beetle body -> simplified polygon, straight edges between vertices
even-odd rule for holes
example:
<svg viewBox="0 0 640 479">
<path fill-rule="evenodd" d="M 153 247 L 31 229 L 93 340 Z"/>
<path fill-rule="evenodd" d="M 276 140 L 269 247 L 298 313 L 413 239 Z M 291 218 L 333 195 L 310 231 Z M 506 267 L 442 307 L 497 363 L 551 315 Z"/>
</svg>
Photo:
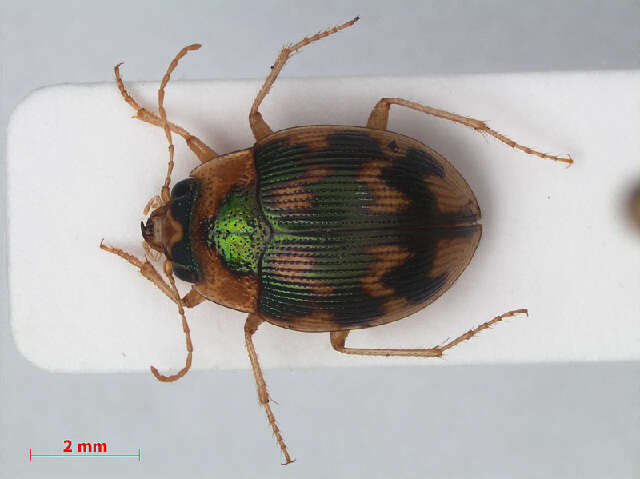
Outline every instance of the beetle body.
<svg viewBox="0 0 640 479">
<path fill-rule="evenodd" d="M 308 126 L 282 130 L 260 140 L 254 147 L 217 158 L 194 169 L 189 179 L 176 184 L 172 192 L 171 217 L 166 223 L 180 223 L 183 235 L 162 234 L 167 243 L 162 246 L 177 276 L 194 283 L 194 288 L 207 299 L 241 311 L 256 313 L 271 323 L 294 330 L 321 332 L 369 327 L 400 319 L 424 307 L 448 289 L 468 264 L 481 236 L 480 211 L 472 191 L 459 173 L 441 155 L 416 140 L 395 133 L 364 128 L 331 126 Z"/>
<path fill-rule="evenodd" d="M 399 98 L 382 98 L 373 109 L 365 126 L 303 126 L 273 132 L 258 110 L 289 57 L 300 48 L 355 24 L 357 18 L 284 47 L 272 66 L 249 111 L 249 124 L 257 142 L 252 147 L 222 156 L 179 125 L 168 122 L 163 104 L 165 87 L 180 58 L 201 46 L 196 44 L 183 48 L 170 64 L 158 91 L 158 116 L 139 105 L 127 91 L 115 66 L 116 80 L 123 99 L 136 110 L 137 119 L 163 128 L 169 144 L 169 163 L 162 191 L 146 205 L 156 207 L 141 229 L 147 254 L 144 261 L 121 249 L 101 244 L 101 248 L 127 260 L 179 307 L 188 352 L 185 367 L 170 377 L 150 368 L 159 381 L 173 381 L 185 375 L 191 364 L 193 349 L 184 309 L 209 300 L 248 314 L 244 328 L 245 342 L 261 402 L 287 464 L 292 461 L 270 406 L 270 399 L 252 339 L 262 321 L 302 332 L 328 332 L 332 347 L 343 354 L 435 357 L 503 319 L 528 312 L 525 308 L 506 312 L 436 347 L 416 349 L 394 349 L 350 348 L 344 343 L 350 331 L 396 321 L 425 307 L 449 289 L 469 263 L 481 238 L 480 210 L 472 190 L 457 170 L 435 151 L 416 140 L 386 129 L 391 104 L 401 106 L 474 128 L 528 154 L 570 164 L 573 160 L 534 151 L 489 128 L 484 122 Z M 202 164 L 170 191 L 174 147 L 171 133 L 181 135 Z M 150 247 L 163 254 L 166 281 L 150 261 Z M 174 275 L 193 284 L 190 292 L 182 298 L 175 285 Z"/>
</svg>

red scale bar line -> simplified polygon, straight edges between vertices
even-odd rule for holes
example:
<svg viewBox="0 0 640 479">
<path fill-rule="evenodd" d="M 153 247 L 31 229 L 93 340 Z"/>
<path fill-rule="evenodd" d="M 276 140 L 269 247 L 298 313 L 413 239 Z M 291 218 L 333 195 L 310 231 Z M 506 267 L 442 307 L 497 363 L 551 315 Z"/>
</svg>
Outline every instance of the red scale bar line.
<svg viewBox="0 0 640 479">
<path fill-rule="evenodd" d="M 30 450 L 30 461 L 32 457 L 69 457 L 67 456 L 76 457 L 136 457 L 140 458 L 140 451 L 136 454 L 32 454 L 31 449 Z"/>
</svg>

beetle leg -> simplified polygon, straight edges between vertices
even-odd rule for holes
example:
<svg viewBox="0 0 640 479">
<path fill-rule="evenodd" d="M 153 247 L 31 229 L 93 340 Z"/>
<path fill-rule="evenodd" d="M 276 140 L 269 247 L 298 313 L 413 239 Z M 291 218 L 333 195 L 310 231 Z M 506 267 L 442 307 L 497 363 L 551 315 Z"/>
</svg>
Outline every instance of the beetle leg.
<svg viewBox="0 0 640 479">
<path fill-rule="evenodd" d="M 571 164 L 574 161 L 569 157 L 560 157 L 539 152 L 528 147 L 519 144 L 498 132 L 488 127 L 485 122 L 468 117 L 466 117 L 399 98 L 382 98 L 374 107 L 369 117 L 367 124 L 368 128 L 383 130 L 386 129 L 391 104 L 401 105 L 411 109 L 468 126 L 479 132 L 486 133 L 492 136 L 505 144 L 529 154 L 555 161 Z"/>
<path fill-rule="evenodd" d="M 286 447 L 284 440 L 277 425 L 272 411 L 270 407 L 270 399 L 264 378 L 253 343 L 252 337 L 263 320 L 257 314 L 249 314 L 246 321 L 244 329 L 246 347 L 248 352 L 253 371 L 254 377 L 257 387 L 259 402 L 265 409 L 267 417 L 278 443 L 285 458 L 285 465 L 295 461 L 291 459 Z"/>
<path fill-rule="evenodd" d="M 168 298 L 177 303 L 177 300 L 170 286 L 162 277 L 151 263 L 146 259 L 143 261 L 121 249 L 105 245 L 101 240 L 100 248 L 108 252 L 121 257 L 134 266 L 138 268 L 141 274 L 159 288 Z"/>
<path fill-rule="evenodd" d="M 350 330 L 338 331 L 333 331 L 329 334 L 332 346 L 335 350 L 346 354 L 380 356 L 407 356 L 430 357 L 441 357 L 443 352 L 455 346 L 461 342 L 469 339 L 474 336 L 479 332 L 506 318 L 514 316 L 518 314 L 524 314 L 528 316 L 528 311 L 525 309 L 518 309 L 500 315 L 488 321 L 450 341 L 441 346 L 425 349 L 380 349 L 350 348 L 345 346 L 345 342 Z"/>
<path fill-rule="evenodd" d="M 172 136 L 170 128 L 168 124 L 166 112 L 164 105 L 165 87 L 170 79 L 170 75 L 177 65 L 178 60 L 190 50 L 200 48 L 200 44 L 193 44 L 182 49 L 171 62 L 165 74 L 162 79 L 160 86 L 157 93 L 159 111 L 163 129 L 168 143 L 169 159 L 165 180 L 161 189 L 161 198 L 164 204 L 170 203 L 170 188 L 171 176 L 174 166 L 174 146 L 172 140 Z M 179 302 L 179 307 L 182 307 Z"/>
<path fill-rule="evenodd" d="M 341 25 L 337 26 L 303 39 L 295 44 L 283 47 L 271 68 L 270 72 L 258 93 L 251 108 L 249 118 L 251 128 L 255 138 L 259 140 L 273 133 L 271 129 L 263 119 L 261 114 L 258 110 L 261 103 L 269 92 L 276 79 L 290 56 L 304 46 L 320 39 L 326 37 L 352 25 L 359 20 L 359 16 Z"/>
<path fill-rule="evenodd" d="M 143 210 L 143 215 L 146 216 L 150 213 L 149 212 L 163 206 L 163 202 L 161 197 L 159 195 L 155 195 L 148 201 Z"/>
<path fill-rule="evenodd" d="M 188 308 L 192 308 L 202 303 L 206 298 L 199 293 L 193 286 L 191 289 L 182 299 L 184 306 Z"/>
<path fill-rule="evenodd" d="M 136 112 L 135 118 L 139 120 L 156 126 L 163 127 L 163 122 L 159 117 L 139 105 L 131 95 L 127 91 L 120 76 L 119 69 L 121 63 L 114 67 L 114 70 L 118 88 L 125 102 L 129 104 Z M 178 125 L 168 122 L 169 127 L 171 131 L 183 137 L 189 147 L 202 163 L 204 163 L 218 156 L 216 152 L 197 137 L 191 134 L 186 130 Z"/>
<path fill-rule="evenodd" d="M 177 299 L 176 303 L 178 307 L 179 314 L 181 317 L 182 328 L 185 336 L 187 355 L 184 367 L 174 375 L 168 376 L 160 374 L 155 366 L 149 366 L 152 373 L 159 381 L 166 382 L 173 382 L 184 376 L 189 370 L 191 368 L 193 352 L 193 347 L 190 334 L 190 329 L 187 322 L 182 300 L 179 295 L 172 272 L 172 264 L 168 259 L 164 263 L 164 271 L 170 282 L 171 289 Z"/>
<path fill-rule="evenodd" d="M 179 313 L 181 317 L 183 330 L 185 337 L 187 352 L 187 356 L 184 367 L 176 374 L 169 376 L 165 376 L 159 373 L 155 367 L 151 365 L 150 370 L 157 379 L 164 382 L 172 382 L 184 376 L 191 367 L 193 350 L 190 334 L 190 330 L 185 317 L 184 307 L 192 307 L 202 302 L 204 298 L 192 289 L 184 298 L 180 298 L 175 282 L 169 261 L 165 261 L 164 266 L 164 271 L 169 279 L 169 284 L 165 281 L 148 259 L 143 261 L 128 253 L 121 249 L 108 246 L 101 241 L 100 248 L 106 251 L 121 257 L 131 264 L 137 267 L 142 275 L 153 283 L 170 299 L 177 304 Z M 202 299 L 197 298 L 197 294 Z"/>
<path fill-rule="evenodd" d="M 134 266 L 138 268 L 141 274 L 155 285 L 170 299 L 178 305 L 177 296 L 173 292 L 171 287 L 162 277 L 148 259 L 141 260 L 121 249 L 109 246 L 101 242 L 99 247 L 106 251 L 121 257 Z M 193 288 L 181 299 L 184 307 L 191 308 L 196 306 L 201 303 L 206 299 Z"/>
</svg>

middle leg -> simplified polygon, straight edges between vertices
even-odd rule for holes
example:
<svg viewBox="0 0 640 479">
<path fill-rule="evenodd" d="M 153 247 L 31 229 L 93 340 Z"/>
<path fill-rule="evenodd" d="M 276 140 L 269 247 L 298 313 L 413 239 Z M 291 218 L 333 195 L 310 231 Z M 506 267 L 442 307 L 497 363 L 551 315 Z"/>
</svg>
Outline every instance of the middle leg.
<svg viewBox="0 0 640 479">
<path fill-rule="evenodd" d="M 355 18 L 341 25 L 326 30 L 309 37 L 304 38 L 296 44 L 283 47 L 275 62 L 271 67 L 271 71 L 267 77 L 256 97 L 251 108 L 249 118 L 251 129 L 257 141 L 273 133 L 271 129 L 263 119 L 261 114 L 258 110 L 261 103 L 269 92 L 276 79 L 290 56 L 300 49 L 304 46 L 335 33 L 356 23 L 360 17 Z"/>
<path fill-rule="evenodd" d="M 259 326 L 263 321 L 258 315 L 251 313 L 247 318 L 244 329 L 246 346 L 252 367 L 255 381 L 257 386 L 259 402 L 264 407 L 268 419 L 278 443 L 285 458 L 285 465 L 294 462 L 291 458 L 286 447 L 284 440 L 277 425 L 272 411 L 270 405 L 270 399 L 264 378 L 255 349 L 252 338 Z"/>
</svg>

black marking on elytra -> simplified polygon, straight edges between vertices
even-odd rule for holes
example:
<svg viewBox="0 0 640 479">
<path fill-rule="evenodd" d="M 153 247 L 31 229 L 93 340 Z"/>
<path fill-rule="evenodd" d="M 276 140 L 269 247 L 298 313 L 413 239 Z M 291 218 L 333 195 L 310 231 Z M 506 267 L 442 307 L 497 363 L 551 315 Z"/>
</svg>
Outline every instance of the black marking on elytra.
<svg viewBox="0 0 640 479">
<path fill-rule="evenodd" d="M 427 151 L 419 149 L 412 148 L 407 150 L 406 156 L 398 161 L 405 161 L 413 165 L 416 171 L 422 178 L 433 175 L 444 178 L 445 174 L 444 169 L 440 162 L 429 153 Z"/>
<path fill-rule="evenodd" d="M 381 284 L 394 291 L 393 297 L 406 299 L 409 304 L 417 305 L 425 302 L 437 294 L 446 282 L 446 273 L 433 277 L 431 273 L 433 266 L 433 261 L 438 250 L 439 239 L 452 237 L 453 232 L 447 229 L 433 229 L 414 234 L 403 235 L 400 245 L 410 252 L 409 259 L 385 273 L 381 279 Z M 465 236 L 467 232 L 462 229 L 458 232 Z"/>
<path fill-rule="evenodd" d="M 334 133 L 327 136 L 328 149 L 338 149 L 342 150 L 344 154 L 354 155 L 358 158 L 364 158 L 369 159 L 383 156 L 378 141 L 366 132 L 354 130 L 346 130 Z"/>
<path fill-rule="evenodd" d="M 430 176 L 435 176 L 439 178 L 445 178 L 445 170 L 441 163 L 427 151 L 412 148 L 407 150 L 405 155 L 395 157 L 390 165 L 384 168 L 382 172 L 382 179 L 386 185 L 404 194 L 409 200 L 409 206 L 400 213 L 406 217 L 408 223 L 417 227 L 424 226 L 428 227 L 433 226 L 437 227 L 477 221 L 477 216 L 471 209 L 467 208 L 451 213 L 443 213 L 439 211 L 437 199 L 425 181 Z"/>
<path fill-rule="evenodd" d="M 423 161 L 423 157 L 415 152 L 418 150 L 408 150 L 406 156 L 396 156 L 390 165 L 382 169 L 382 181 L 391 188 L 402 193 L 410 201 L 409 205 L 402 214 L 413 217 L 417 223 L 421 219 L 426 223 L 438 215 L 436 198 L 424 180 L 424 176 L 437 174 L 438 170 L 430 163 Z"/>
</svg>

